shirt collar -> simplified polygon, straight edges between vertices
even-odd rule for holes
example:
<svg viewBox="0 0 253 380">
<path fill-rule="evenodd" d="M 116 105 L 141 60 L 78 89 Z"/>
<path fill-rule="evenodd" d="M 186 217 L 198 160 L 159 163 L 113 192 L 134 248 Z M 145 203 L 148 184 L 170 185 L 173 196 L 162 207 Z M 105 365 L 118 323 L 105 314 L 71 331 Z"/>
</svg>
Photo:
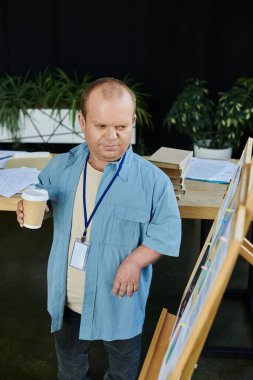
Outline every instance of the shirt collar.
<svg viewBox="0 0 253 380">
<path fill-rule="evenodd" d="M 121 169 L 119 173 L 119 177 L 124 181 L 126 181 L 127 180 L 129 171 L 132 164 L 133 156 L 133 150 L 131 145 L 130 145 L 126 152 L 126 155 L 125 160 Z M 117 170 L 119 165 L 121 161 L 123 156 L 122 156 L 120 160 L 113 162 L 112 162 L 107 165 L 112 166 L 116 167 L 115 168 L 115 172 Z"/>
<path fill-rule="evenodd" d="M 131 145 L 130 145 L 126 152 L 126 155 L 125 160 L 121 169 L 119 173 L 119 177 L 124 181 L 126 181 L 127 180 L 129 171 L 132 164 L 133 156 L 133 150 Z M 70 153 L 72 160 L 76 155 L 78 156 L 85 161 L 86 158 L 89 151 L 89 149 L 86 143 L 83 143 L 78 146 L 72 149 L 71 149 Z M 121 159 L 117 161 L 110 162 L 107 166 L 115 168 L 115 172 L 117 170 L 121 160 L 122 160 L 122 156 Z"/>
</svg>

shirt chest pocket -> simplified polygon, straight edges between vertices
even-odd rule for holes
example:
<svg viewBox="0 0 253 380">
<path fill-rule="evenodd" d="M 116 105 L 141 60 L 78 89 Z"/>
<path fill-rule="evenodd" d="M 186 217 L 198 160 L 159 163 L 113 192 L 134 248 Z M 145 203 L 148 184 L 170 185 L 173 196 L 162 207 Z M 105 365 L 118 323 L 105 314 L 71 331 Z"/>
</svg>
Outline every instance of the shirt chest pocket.
<svg viewBox="0 0 253 380">
<path fill-rule="evenodd" d="M 140 237 L 142 227 L 145 223 L 149 221 L 150 217 L 150 213 L 146 210 L 130 208 L 122 206 L 116 206 L 112 223 L 110 242 L 111 244 L 122 245 L 137 245 Z"/>
</svg>

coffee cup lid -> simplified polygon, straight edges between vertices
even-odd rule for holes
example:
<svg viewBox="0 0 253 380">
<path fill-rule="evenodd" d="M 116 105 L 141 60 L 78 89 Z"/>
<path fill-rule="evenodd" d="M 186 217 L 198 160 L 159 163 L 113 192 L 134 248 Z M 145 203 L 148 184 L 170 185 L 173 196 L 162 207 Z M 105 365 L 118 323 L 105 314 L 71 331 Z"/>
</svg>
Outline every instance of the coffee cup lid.
<svg viewBox="0 0 253 380">
<path fill-rule="evenodd" d="M 48 193 L 46 190 L 42 189 L 31 189 L 24 191 L 21 195 L 22 199 L 30 201 L 38 201 L 36 202 L 47 201 L 49 198 Z"/>
</svg>

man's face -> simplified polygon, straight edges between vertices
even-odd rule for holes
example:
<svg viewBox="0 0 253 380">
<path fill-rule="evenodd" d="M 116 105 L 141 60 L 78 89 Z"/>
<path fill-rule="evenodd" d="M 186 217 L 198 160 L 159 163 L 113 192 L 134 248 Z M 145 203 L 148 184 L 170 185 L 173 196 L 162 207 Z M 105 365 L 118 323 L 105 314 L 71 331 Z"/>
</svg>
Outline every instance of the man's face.
<svg viewBox="0 0 253 380">
<path fill-rule="evenodd" d="M 80 112 L 79 117 L 79 122 L 88 146 L 90 150 L 91 157 L 104 162 L 108 162 L 118 160 L 125 152 L 128 148 L 131 140 L 132 128 L 135 123 L 136 117 L 134 113 L 133 103 L 130 95 L 124 89 L 121 97 L 115 95 L 106 99 L 99 88 L 92 90 L 87 102 L 87 110 L 86 119 Z"/>
</svg>

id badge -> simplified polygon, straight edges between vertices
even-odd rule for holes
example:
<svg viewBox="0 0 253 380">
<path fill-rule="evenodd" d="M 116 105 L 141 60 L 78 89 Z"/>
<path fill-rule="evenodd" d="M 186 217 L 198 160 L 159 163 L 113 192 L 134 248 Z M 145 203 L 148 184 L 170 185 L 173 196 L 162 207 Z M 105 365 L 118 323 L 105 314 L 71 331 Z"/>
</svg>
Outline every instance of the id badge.
<svg viewBox="0 0 253 380">
<path fill-rule="evenodd" d="M 90 248 L 90 243 L 87 241 L 81 242 L 81 239 L 77 238 L 76 237 L 74 244 L 70 261 L 69 266 L 73 267 L 82 271 L 85 271 L 88 255 Z"/>
</svg>

